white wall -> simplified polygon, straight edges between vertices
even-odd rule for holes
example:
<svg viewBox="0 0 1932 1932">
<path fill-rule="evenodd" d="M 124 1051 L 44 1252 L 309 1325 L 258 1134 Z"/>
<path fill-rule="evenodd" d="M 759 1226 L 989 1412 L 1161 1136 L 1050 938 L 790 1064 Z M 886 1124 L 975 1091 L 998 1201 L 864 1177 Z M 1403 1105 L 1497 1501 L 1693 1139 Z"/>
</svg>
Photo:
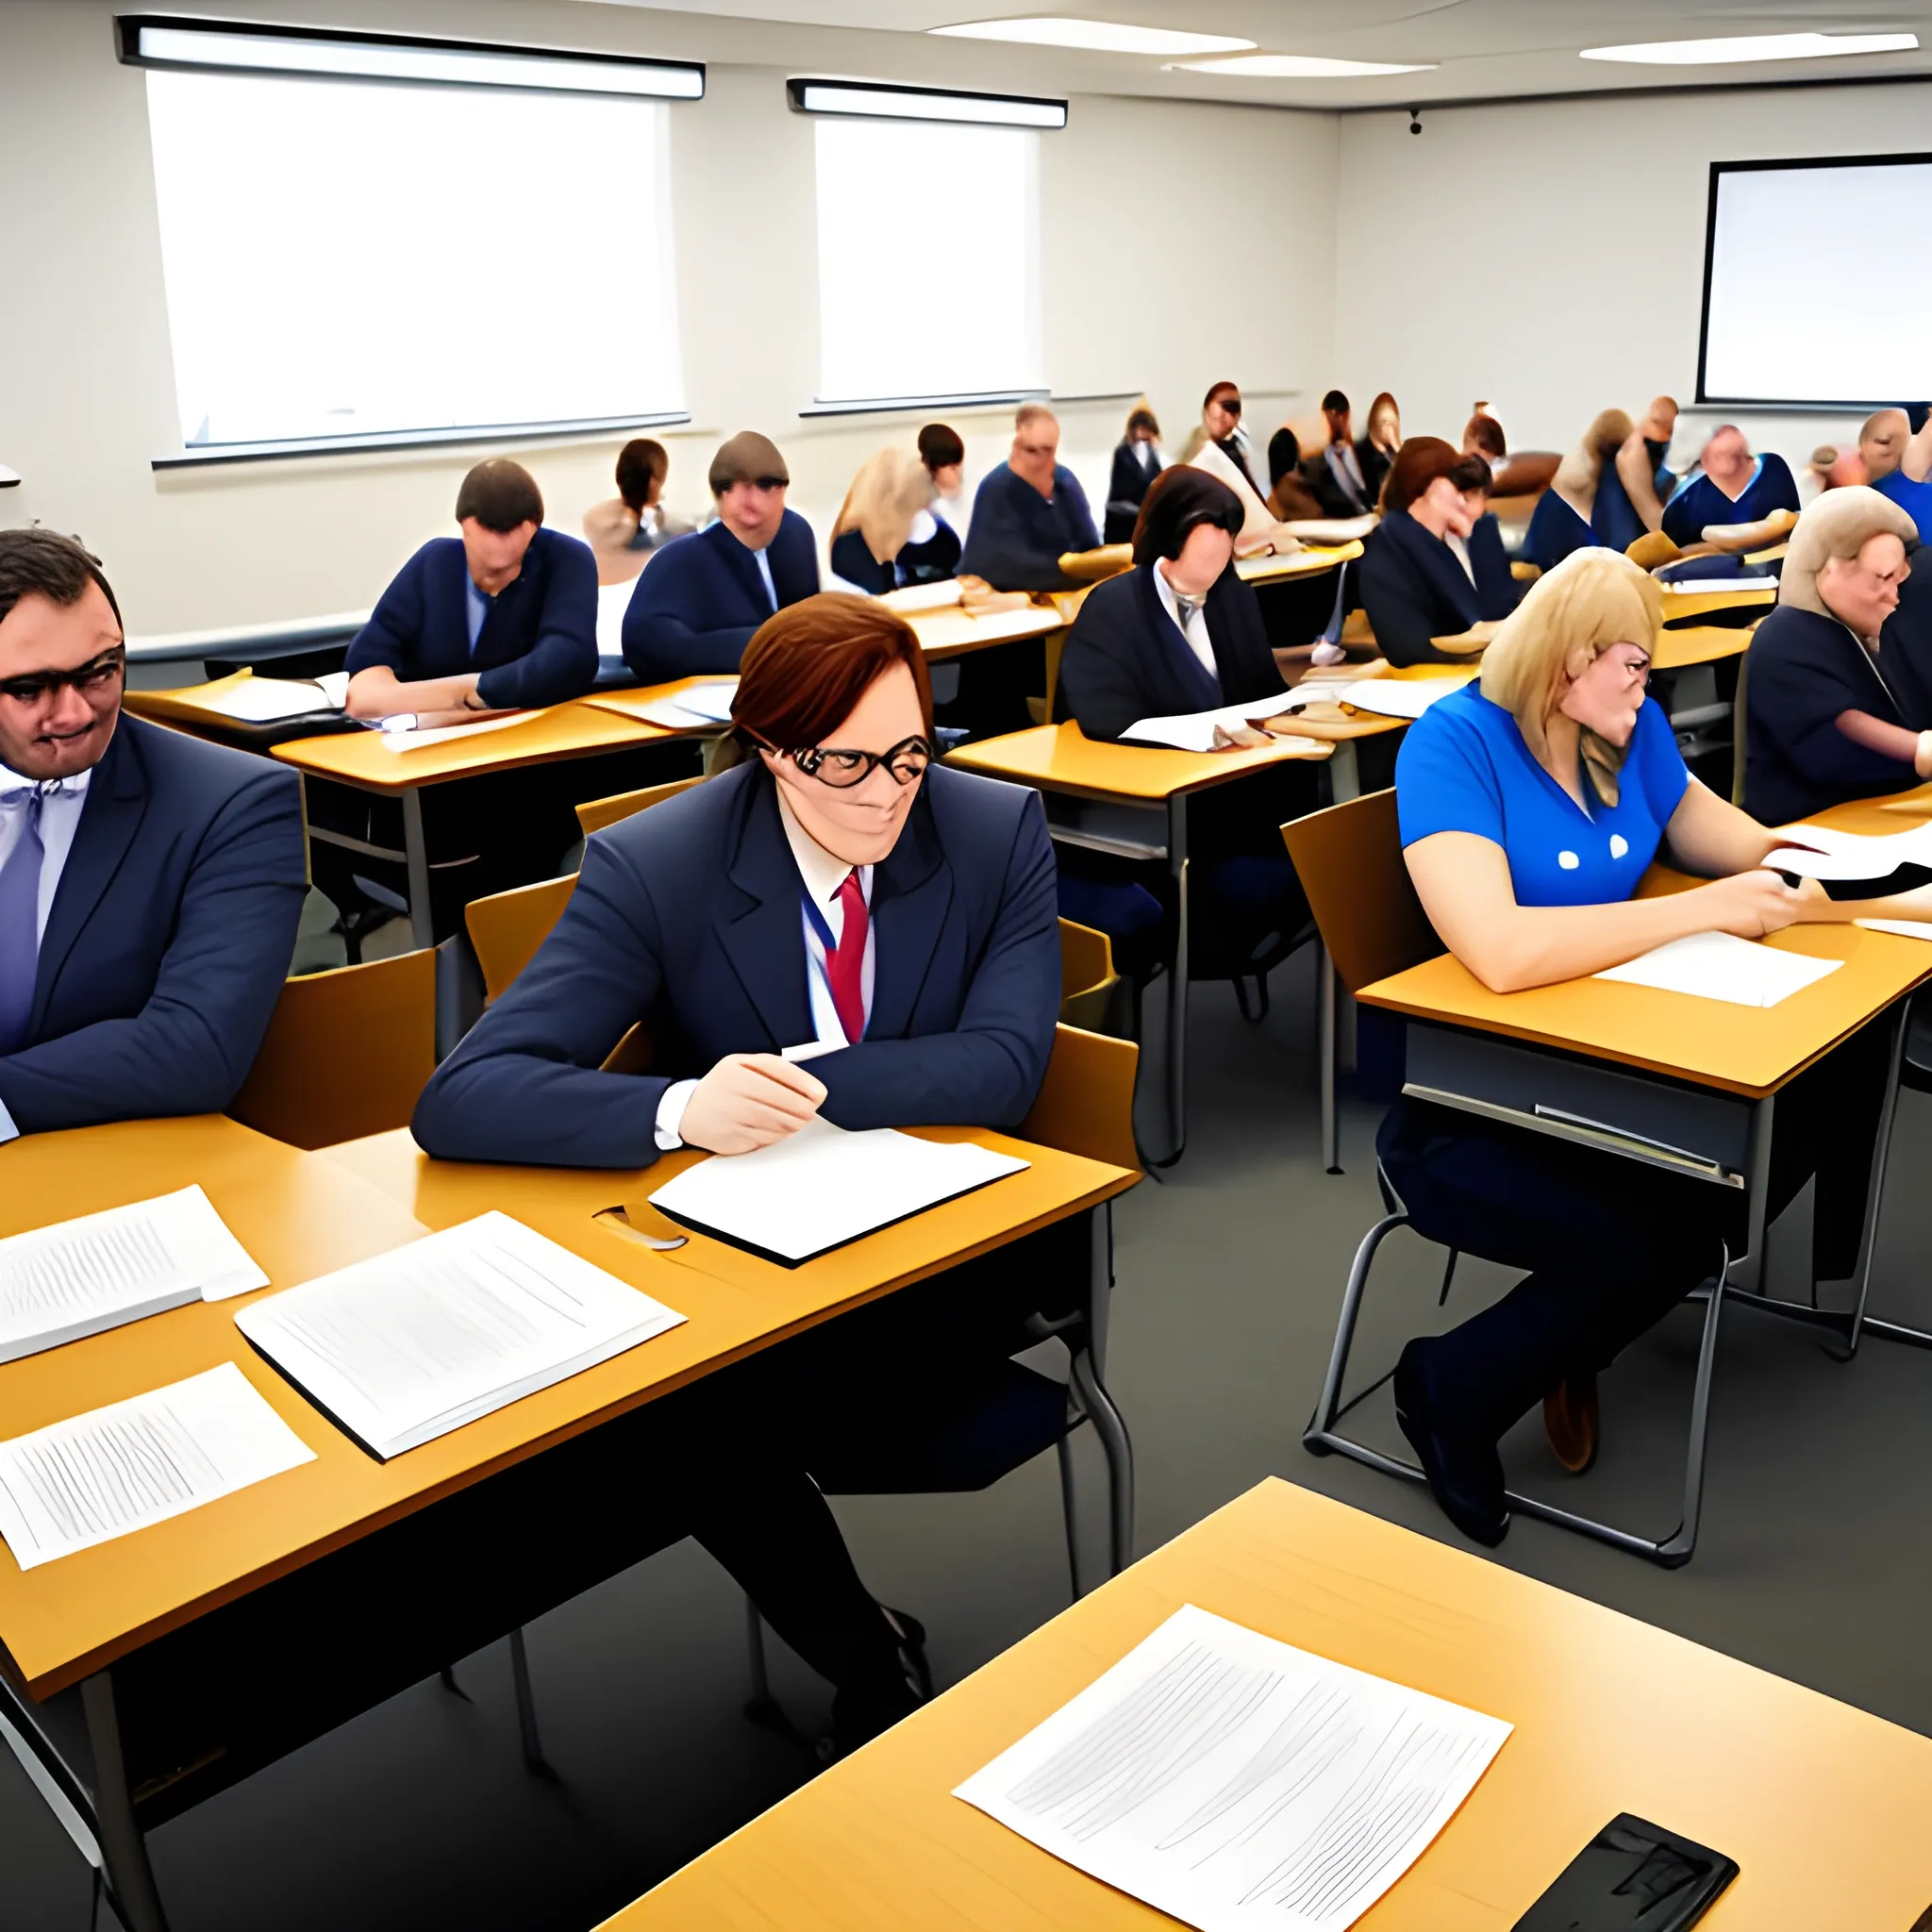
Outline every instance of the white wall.
<svg viewBox="0 0 1932 1932">
<path fill-rule="evenodd" d="M 11 175 L 0 199 L 0 460 L 25 475 L 25 486 L 0 492 L 0 525 L 37 521 L 80 534 L 104 558 L 136 635 L 317 614 L 367 606 L 416 543 L 447 528 L 458 477 L 483 448 L 287 460 L 155 474 L 149 459 L 178 443 L 142 74 L 114 60 L 109 0 L 0 0 L 0 112 Z M 1211 380 L 1242 380 L 1263 430 L 1291 408 L 1291 392 L 1326 382 L 1334 302 L 1337 122 L 1324 115 L 1079 97 L 1065 132 L 1041 136 L 1041 230 L 1047 375 L 1057 395 L 1145 390 L 1177 445 Z M 673 506 L 696 508 L 710 450 L 722 436 L 751 425 L 772 434 L 789 457 L 795 504 L 825 533 L 857 463 L 885 441 L 911 438 L 918 417 L 802 420 L 817 374 L 812 123 L 788 109 L 781 68 L 712 65 L 705 102 L 672 111 L 681 312 L 691 429 L 671 437 Z M 627 10 L 549 0 L 304 1 L 303 21 L 639 50 L 654 27 Z M 1199 234 L 1256 181 L 1297 189 L 1293 244 L 1247 250 L 1233 273 L 1184 296 L 1174 273 Z M 996 271 L 1002 237 L 974 232 L 967 205 L 939 203 L 941 229 L 895 276 L 910 327 L 955 276 Z M 518 446 L 562 527 L 612 491 L 614 438 L 578 446 Z M 1098 500 L 1127 404 L 1114 399 L 1063 407 L 1064 451 Z M 975 475 L 1005 456 L 1009 414 L 955 412 Z M 283 8 L 217 1 L 197 10 L 275 15 Z M 612 245 L 622 245 L 622 193 L 612 195 Z M 704 57 L 690 40 L 662 51 Z"/>
<path fill-rule="evenodd" d="M 1893 152 L 1924 145 L 1916 132 L 1932 108 L 1932 85 L 1780 91 L 1424 111 L 1424 133 L 1411 137 L 1406 114 L 1346 116 L 1341 123 L 1337 330 L 1341 385 L 1361 402 L 1384 387 L 1401 399 L 1405 432 L 1458 437 L 1474 399 L 1491 398 L 1514 447 L 1568 450 L 1598 408 L 1614 403 L 1636 412 L 1657 392 L 1694 395 L 1710 161 Z M 1799 470 L 1818 444 L 1856 441 L 1857 418 L 1731 412 L 1757 446 L 1777 449 Z M 1847 262 L 1847 301 L 1884 300 L 1883 263 Z M 1683 465 L 1724 412 L 1691 410 L 1681 424 L 1674 458 Z M 1900 236 L 1899 248 L 1923 248 L 1926 238 Z"/>
</svg>

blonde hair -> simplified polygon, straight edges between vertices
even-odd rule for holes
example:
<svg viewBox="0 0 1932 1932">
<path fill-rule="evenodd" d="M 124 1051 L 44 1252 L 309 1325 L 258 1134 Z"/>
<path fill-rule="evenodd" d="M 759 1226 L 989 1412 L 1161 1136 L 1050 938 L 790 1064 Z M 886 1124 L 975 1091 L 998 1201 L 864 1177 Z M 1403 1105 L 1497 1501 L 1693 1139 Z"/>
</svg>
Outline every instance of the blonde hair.
<svg viewBox="0 0 1932 1932">
<path fill-rule="evenodd" d="M 886 447 L 868 458 L 856 475 L 835 523 L 834 538 L 858 528 L 870 554 L 880 563 L 891 561 L 907 543 L 916 515 L 934 501 L 938 492 L 930 473 L 917 454 Z"/>
<path fill-rule="evenodd" d="M 1662 599 L 1657 581 L 1627 558 L 1606 548 L 1582 548 L 1571 554 L 1533 585 L 1517 610 L 1505 621 L 1484 655 L 1479 680 L 1482 695 L 1511 713 L 1526 743 L 1541 763 L 1547 756 L 1547 720 L 1556 712 L 1568 687 L 1607 647 L 1630 642 L 1654 655 L 1662 622 Z M 1619 798 L 1619 774 L 1627 747 L 1614 746 L 1586 727 L 1581 732 L 1583 765 L 1597 797 L 1613 808 Z"/>
<path fill-rule="evenodd" d="M 1560 463 L 1551 486 L 1567 500 L 1578 496 L 1593 500 L 1605 459 L 1611 459 L 1634 432 L 1634 425 L 1627 412 L 1614 408 L 1599 411 L 1577 446 Z"/>
</svg>

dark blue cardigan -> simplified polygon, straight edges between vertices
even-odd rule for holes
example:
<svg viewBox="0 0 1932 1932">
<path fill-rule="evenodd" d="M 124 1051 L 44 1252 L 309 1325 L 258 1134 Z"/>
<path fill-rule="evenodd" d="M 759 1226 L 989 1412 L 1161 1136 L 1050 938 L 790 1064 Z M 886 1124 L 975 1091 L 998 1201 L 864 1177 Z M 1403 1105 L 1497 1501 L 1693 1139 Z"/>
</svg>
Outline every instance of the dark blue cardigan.
<svg viewBox="0 0 1932 1932">
<path fill-rule="evenodd" d="M 1702 473 L 1681 485 L 1664 508 L 1662 531 L 1681 547 L 1702 541 L 1702 529 L 1710 525 L 1736 525 L 1757 522 L 1779 508 L 1797 511 L 1800 507 L 1796 484 L 1784 458 L 1773 452 L 1759 456 L 1757 471 L 1741 494 L 1734 501 Z"/>
<path fill-rule="evenodd" d="M 385 664 L 403 681 L 426 680 L 481 671 L 477 695 L 486 706 L 503 708 L 541 707 L 575 698 L 591 689 L 598 673 L 596 641 L 597 569 L 589 545 L 564 533 L 539 526 L 527 549 L 519 575 L 491 601 L 473 654 L 469 642 L 466 588 L 470 575 L 461 539 L 439 538 L 423 544 L 394 578 L 345 655 L 349 674 Z"/>
<path fill-rule="evenodd" d="M 623 654 L 634 674 L 647 684 L 700 674 L 735 673 L 752 634 L 773 612 L 755 554 L 721 522 L 664 544 L 640 576 L 625 611 L 622 630 Z M 789 508 L 766 554 L 780 608 L 818 592 L 820 581 L 816 539 L 808 521 Z"/>
<path fill-rule="evenodd" d="M 1060 572 L 1058 559 L 1062 554 L 1098 548 L 1099 538 L 1084 490 L 1069 469 L 1057 466 L 1051 501 L 1002 462 L 978 486 L 958 575 L 981 576 L 997 590 L 1050 591 L 1071 588 L 1073 582 Z"/>
<path fill-rule="evenodd" d="M 1468 541 L 1474 584 L 1448 545 L 1404 510 L 1388 515 L 1368 540 L 1358 576 L 1362 602 L 1382 655 L 1395 666 L 1445 660 L 1432 646 L 1431 639 L 1467 630 L 1480 621 L 1505 618 L 1515 608 L 1522 588 L 1513 578 L 1495 517 L 1489 513 L 1478 519 Z"/>
</svg>

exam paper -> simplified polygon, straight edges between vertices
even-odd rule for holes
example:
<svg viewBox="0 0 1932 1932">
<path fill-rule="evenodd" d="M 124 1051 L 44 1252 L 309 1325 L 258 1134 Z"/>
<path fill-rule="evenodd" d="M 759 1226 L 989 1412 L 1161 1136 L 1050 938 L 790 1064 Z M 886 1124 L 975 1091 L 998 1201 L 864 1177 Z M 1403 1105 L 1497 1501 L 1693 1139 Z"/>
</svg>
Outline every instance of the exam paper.
<svg viewBox="0 0 1932 1932">
<path fill-rule="evenodd" d="M 954 1793 L 1062 1860 L 1206 1932 L 1343 1932 L 1412 1864 L 1469 1795 L 1513 1726 L 1296 1649 L 1187 1605 L 1107 1673 Z"/>
<path fill-rule="evenodd" d="M 1374 678 L 1356 681 L 1334 694 L 1336 701 L 1376 715 L 1412 720 L 1420 717 L 1429 707 L 1474 682 L 1474 673 L 1464 676 L 1451 675 L 1412 680 Z"/>
<path fill-rule="evenodd" d="M 454 725 L 395 731 L 384 730 L 381 735 L 383 744 L 391 751 L 401 753 L 526 722 L 531 715 L 526 709 L 496 717 Z"/>
<path fill-rule="evenodd" d="M 170 1518 L 316 1458 L 235 1364 L 228 1361 L 210 1371 L 0 1443 L 0 1533 L 23 1571 Z"/>
<path fill-rule="evenodd" d="M 46 1226 L 0 1241 L 0 1363 L 201 1299 L 219 1300 L 268 1285 L 268 1278 L 236 1240 L 198 1185 L 172 1193 Z"/>
<path fill-rule="evenodd" d="M 1595 978 L 1650 987 L 1755 1008 L 1769 1008 L 1838 970 L 1843 962 L 1784 952 L 1723 932 L 1704 932 L 1669 941 L 1624 964 L 1593 974 Z"/>
<path fill-rule="evenodd" d="M 250 676 L 218 696 L 203 699 L 204 708 L 241 722 L 267 724 L 341 708 L 342 697 L 331 697 L 319 681 L 292 680 Z"/>
<path fill-rule="evenodd" d="M 1865 929 L 1888 933 L 1911 939 L 1932 941 L 1932 922 L 1880 918 L 1854 920 L 1855 924 Z"/>
<path fill-rule="evenodd" d="M 651 1205 L 681 1223 L 757 1249 L 789 1265 L 799 1262 L 1026 1167 L 1027 1161 L 972 1143 L 934 1143 L 887 1128 L 848 1132 L 820 1118 L 782 1141 L 743 1155 L 708 1158 L 687 1169 L 648 1196 Z"/>
<path fill-rule="evenodd" d="M 1282 526 L 1291 534 L 1307 543 L 1317 546 L 1344 546 L 1350 542 L 1363 540 L 1375 529 L 1380 520 L 1375 513 L 1368 513 L 1357 517 L 1342 519 L 1296 519 L 1287 521 Z"/>
<path fill-rule="evenodd" d="M 242 1332 L 319 1407 L 384 1460 L 602 1362 L 685 1321 L 683 1317 L 501 1212 L 492 1212 L 251 1305 L 236 1316 Z"/>
<path fill-rule="evenodd" d="M 689 729 L 700 726 L 715 726 L 729 724 L 739 680 L 733 678 L 700 684 L 638 708 L 632 715 L 668 729 Z"/>
<path fill-rule="evenodd" d="M 1293 701 L 1291 692 L 1275 698 L 1224 706 L 1198 713 L 1154 717 L 1136 722 L 1122 734 L 1123 740 L 1171 747 L 1192 752 L 1209 752 L 1217 749 L 1214 733 L 1217 726 L 1229 731 L 1250 724 L 1257 729 L 1265 720 L 1283 715 Z M 1306 748 L 1319 744 L 1321 741 L 1296 736 L 1281 737 L 1277 741 L 1291 748 Z"/>
<path fill-rule="evenodd" d="M 903 614 L 935 610 L 960 605 L 962 595 L 961 587 L 956 577 L 926 584 L 907 586 L 880 595 L 876 601 Z"/>
<path fill-rule="evenodd" d="M 1932 824 L 1920 824 L 1891 835 L 1865 836 L 1807 824 L 1791 826 L 1785 835 L 1791 842 L 1774 851 L 1761 863 L 1766 867 L 1824 881 L 1873 881 L 1886 879 L 1903 866 L 1932 867 Z"/>
</svg>

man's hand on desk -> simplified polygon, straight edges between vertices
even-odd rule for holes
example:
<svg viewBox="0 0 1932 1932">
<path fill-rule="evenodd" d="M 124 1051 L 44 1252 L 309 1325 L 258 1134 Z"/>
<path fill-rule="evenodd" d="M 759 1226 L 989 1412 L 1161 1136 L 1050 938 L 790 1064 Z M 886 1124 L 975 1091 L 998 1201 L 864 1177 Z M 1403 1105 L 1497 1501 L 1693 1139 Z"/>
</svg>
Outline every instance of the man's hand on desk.
<svg viewBox="0 0 1932 1932">
<path fill-rule="evenodd" d="M 685 1144 L 725 1155 L 744 1153 L 781 1141 L 814 1120 L 827 1093 L 824 1085 L 804 1067 L 771 1054 L 728 1055 L 698 1082 L 686 1104 L 678 1132 Z"/>
</svg>

